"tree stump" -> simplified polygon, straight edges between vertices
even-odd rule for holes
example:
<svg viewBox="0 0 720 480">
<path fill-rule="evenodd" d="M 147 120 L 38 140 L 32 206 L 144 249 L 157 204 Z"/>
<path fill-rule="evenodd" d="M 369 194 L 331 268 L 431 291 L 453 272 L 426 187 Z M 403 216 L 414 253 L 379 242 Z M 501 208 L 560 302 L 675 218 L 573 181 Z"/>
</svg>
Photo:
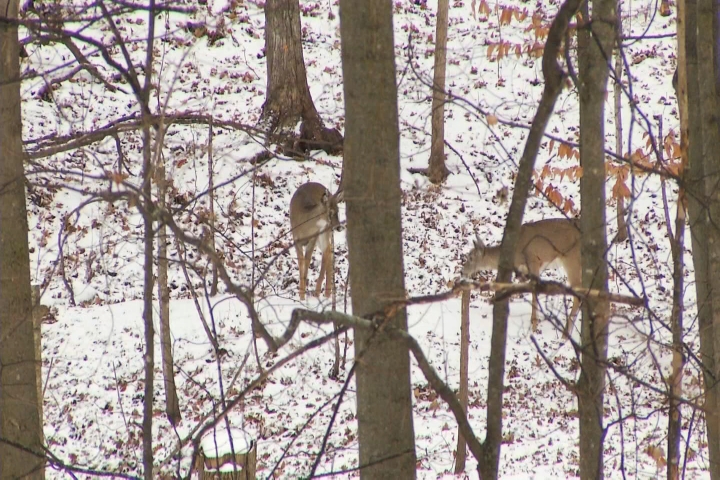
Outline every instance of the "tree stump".
<svg viewBox="0 0 720 480">
<path fill-rule="evenodd" d="M 232 448 L 227 429 L 219 429 L 203 438 L 198 457 L 195 463 L 195 469 L 198 473 L 198 480 L 256 480 L 256 466 L 257 446 L 256 442 L 248 438 L 243 430 L 231 428 L 229 433 L 232 437 Z"/>
</svg>

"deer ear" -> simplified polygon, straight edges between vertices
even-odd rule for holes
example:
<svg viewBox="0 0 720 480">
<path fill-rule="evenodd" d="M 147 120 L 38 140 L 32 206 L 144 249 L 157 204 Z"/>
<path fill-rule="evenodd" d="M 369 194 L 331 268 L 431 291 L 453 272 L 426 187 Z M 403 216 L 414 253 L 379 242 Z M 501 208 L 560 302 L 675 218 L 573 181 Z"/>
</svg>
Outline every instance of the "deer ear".
<svg viewBox="0 0 720 480">
<path fill-rule="evenodd" d="M 327 206 L 329 202 L 329 197 L 328 192 L 329 191 L 325 190 L 321 198 L 321 203 L 322 205 Z"/>
<path fill-rule="evenodd" d="M 485 246 L 479 235 L 476 234 L 476 237 L 474 241 L 474 248 L 480 250 L 484 249 L 486 247 Z"/>
</svg>

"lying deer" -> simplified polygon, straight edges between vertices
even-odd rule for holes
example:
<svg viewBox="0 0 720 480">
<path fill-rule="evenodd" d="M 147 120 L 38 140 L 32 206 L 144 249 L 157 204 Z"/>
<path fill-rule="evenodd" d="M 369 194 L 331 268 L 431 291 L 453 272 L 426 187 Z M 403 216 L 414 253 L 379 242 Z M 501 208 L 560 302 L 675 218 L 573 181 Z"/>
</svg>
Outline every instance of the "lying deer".
<svg viewBox="0 0 720 480">
<path fill-rule="evenodd" d="M 562 266 L 568 278 L 568 282 L 572 288 L 582 287 L 582 278 L 580 248 L 580 232 L 574 221 L 562 218 L 556 218 L 523 224 L 520 229 L 514 260 L 514 269 L 539 277 L 543 270 L 557 266 Z M 478 236 L 474 242 L 474 247 L 462 269 L 462 277 L 469 277 L 482 269 L 498 269 L 500 250 L 500 245 L 487 247 Z M 570 336 L 580 304 L 578 297 L 573 297 L 573 306 L 566 325 L 565 335 Z M 533 331 L 538 331 L 537 311 L 539 307 L 537 294 L 533 291 L 531 321 Z"/>
<path fill-rule="evenodd" d="M 307 282 L 308 269 L 316 243 L 322 253 L 322 260 L 319 278 L 314 295 L 319 297 L 325 275 L 325 294 L 328 298 L 334 285 L 333 246 L 333 229 L 339 229 L 338 210 L 338 203 L 342 194 L 334 196 L 321 184 L 314 182 L 309 182 L 300 186 L 293 195 L 290 204 L 290 218 L 292 233 L 299 264 L 299 291 L 300 299 L 304 301 Z"/>
</svg>

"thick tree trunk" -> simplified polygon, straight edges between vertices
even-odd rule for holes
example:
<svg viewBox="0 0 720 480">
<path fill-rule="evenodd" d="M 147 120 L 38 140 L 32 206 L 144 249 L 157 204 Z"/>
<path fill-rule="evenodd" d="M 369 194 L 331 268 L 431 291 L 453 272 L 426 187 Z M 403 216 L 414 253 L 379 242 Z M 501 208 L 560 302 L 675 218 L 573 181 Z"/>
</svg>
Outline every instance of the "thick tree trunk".
<svg viewBox="0 0 720 480">
<path fill-rule="evenodd" d="M 444 113 L 447 45 L 449 4 L 449 0 L 438 0 L 438 8 L 436 28 L 436 37 L 433 86 L 432 115 L 431 127 L 432 125 L 431 148 L 428 169 L 428 177 L 433 184 L 442 184 L 450 173 L 445 164 L 444 137 Z"/>
<path fill-rule="evenodd" d="M 592 0 L 592 21 L 578 32 L 578 47 L 580 91 L 580 161 L 583 171 L 580 186 L 582 215 L 580 220 L 582 235 L 581 243 L 583 280 L 583 287 L 607 291 L 607 266 L 605 255 L 607 249 L 605 204 L 604 107 L 610 60 L 615 39 L 616 13 L 616 0 Z M 603 448 L 605 433 L 603 418 L 603 408 L 607 351 L 609 304 L 606 300 L 588 298 L 584 302 L 582 312 L 581 371 L 577 386 L 580 438 L 580 479 L 603 479 Z M 582 7 L 584 19 L 590 19 L 588 3 Z"/>
<path fill-rule="evenodd" d="M 299 0 L 268 0 L 265 4 L 265 38 L 267 61 L 267 82 L 266 101 L 263 107 L 261 119 L 266 125 L 270 133 L 274 134 L 273 141 L 283 144 L 287 155 L 300 155 L 309 150 L 321 149 L 330 154 L 336 154 L 342 151 L 342 137 L 338 130 L 326 128 L 315 107 L 308 86 L 301 41 L 301 27 L 299 9 Z M 299 139 L 295 133 L 295 127 L 301 122 Z"/>
<path fill-rule="evenodd" d="M 0 438 L 24 447 L 20 449 L 0 441 L 0 479 L 26 478 L 33 479 L 44 479 L 44 453 L 42 449 L 42 426 L 40 420 L 36 365 L 33 325 L 23 163 L 18 28 L 8 23 L 0 23 L 0 183 L 3 187 L 0 205 L 0 413 Z M 10 18 L 17 18 L 18 2 L 14 0 L 0 0 L 0 13 Z"/>
<path fill-rule="evenodd" d="M 718 391 L 715 373 L 715 357 L 714 330 L 712 318 L 712 287 L 710 278 L 711 273 L 708 242 L 711 236 L 705 190 L 706 167 L 703 154 L 704 132 L 701 113 L 700 98 L 697 35 L 697 2 L 680 0 L 678 4 L 678 37 L 680 56 L 684 50 L 685 62 L 678 62 L 678 97 L 681 115 L 681 150 L 687 150 L 688 164 L 685 174 L 689 222 L 691 235 L 700 339 L 700 354 L 704 369 L 705 403 L 709 407 L 706 411 L 707 434 L 711 477 L 715 480 L 720 479 L 720 425 L 716 413 L 718 402 Z M 679 34 L 684 30 L 684 35 Z"/>
<path fill-rule="evenodd" d="M 392 3 L 386 0 L 342 0 L 340 11 L 346 119 L 345 169 L 345 198 L 347 205 L 347 235 L 353 315 L 361 316 L 380 311 L 388 304 L 405 297 L 402 243 L 399 143 L 392 18 Z M 415 479 L 416 462 L 412 408 L 409 353 L 406 344 L 391 339 L 381 328 L 375 331 L 355 329 L 356 356 L 361 357 L 357 371 L 357 404 L 360 478 L 384 479 Z M 389 320 L 389 326 L 407 330 L 406 310 L 400 308 Z"/>
<path fill-rule="evenodd" d="M 704 164 L 704 172 L 703 181 L 705 194 L 702 198 L 706 199 L 710 209 L 704 219 L 706 223 L 704 234 L 707 239 L 707 250 L 709 271 L 706 275 L 710 290 L 708 294 L 711 312 L 706 321 L 711 322 L 711 326 L 701 333 L 701 345 L 709 347 L 712 335 L 713 361 L 711 373 L 712 383 L 706 383 L 706 418 L 708 425 L 708 441 L 710 449 L 711 473 L 713 479 L 720 479 L 720 406 L 720 389 L 716 380 L 720 377 L 720 274 L 720 230 L 717 223 L 720 219 L 720 190 L 718 186 L 720 179 L 720 152 L 717 147 L 720 142 L 717 117 L 719 105 L 716 88 L 716 55 L 714 42 L 718 34 L 714 18 L 714 1 L 697 0 L 696 6 L 697 38 L 697 69 L 698 97 L 701 101 L 694 105 L 689 103 L 689 109 L 699 108 L 702 135 L 700 142 L 702 151 L 701 160 Z M 694 2 L 686 2 L 688 16 Z M 686 35 L 690 33 L 690 21 L 686 25 Z M 691 137 L 690 144 L 697 147 L 698 143 Z"/>
</svg>

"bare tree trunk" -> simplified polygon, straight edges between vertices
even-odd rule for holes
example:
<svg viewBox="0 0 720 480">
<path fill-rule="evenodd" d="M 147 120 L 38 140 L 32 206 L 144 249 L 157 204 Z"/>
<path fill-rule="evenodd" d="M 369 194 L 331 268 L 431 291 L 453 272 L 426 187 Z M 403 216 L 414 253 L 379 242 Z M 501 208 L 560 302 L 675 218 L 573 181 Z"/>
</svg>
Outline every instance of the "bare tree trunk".
<svg viewBox="0 0 720 480">
<path fill-rule="evenodd" d="M 557 62 L 570 20 L 578 10 L 582 0 L 566 0 L 561 7 L 549 30 L 542 61 L 542 66 L 545 83 L 545 87 L 520 160 L 515 184 L 519 186 L 531 185 L 535 162 L 546 127 L 562 88 L 564 73 Z M 487 417 L 487 432 L 483 447 L 483 457 L 477 461 L 481 480 L 498 479 L 502 429 L 504 374 L 507 339 L 507 322 L 509 310 L 508 299 L 504 298 L 495 302 L 493 310 L 493 328 L 488 372 Z M 497 278 L 498 282 L 510 283 L 513 268 L 514 256 L 529 189 L 521 187 L 514 189 L 502 242 Z"/>
<path fill-rule="evenodd" d="M 42 449 L 42 427 L 37 385 L 36 359 L 32 314 L 27 218 L 25 199 L 21 109 L 18 28 L 13 23 L 0 22 L 0 184 L 2 188 L 2 200 L 0 204 L 0 413 L 0 439 L 19 445 L 22 449 L 0 441 L 0 479 L 26 478 L 31 479 L 44 479 L 44 453 Z M 18 14 L 18 2 L 14 0 L 0 0 L 0 10 L 2 16 L 16 19 Z"/>
<path fill-rule="evenodd" d="M 605 205 L 604 104 L 612 49 L 616 36 L 616 0 L 592 0 L 592 19 L 586 2 L 582 8 L 583 18 L 592 22 L 578 32 L 578 49 L 580 88 L 580 160 L 583 171 L 580 186 L 582 215 L 580 221 L 582 235 L 581 239 L 583 287 L 606 291 L 608 276 L 605 256 L 607 249 Z M 577 386 L 580 433 L 580 478 L 584 479 L 603 479 L 603 448 L 605 433 L 603 414 L 609 311 L 608 300 L 587 297 L 583 304 L 581 338 L 581 371 Z"/>
<path fill-rule="evenodd" d="M 622 81 L 623 65 L 622 52 L 618 49 L 616 49 L 614 71 L 615 72 L 614 95 L 616 150 L 616 155 L 621 159 L 623 150 L 622 141 L 623 132 L 622 119 Z M 628 237 L 628 233 L 625 215 L 625 199 L 621 194 L 616 198 L 617 204 L 617 209 L 616 213 L 617 217 L 617 234 L 615 238 L 615 242 L 622 242 L 626 241 Z M 618 10 L 617 21 L 617 37 L 619 40 L 622 36 L 622 14 Z"/>
<path fill-rule="evenodd" d="M 688 153 L 688 109 L 685 36 L 686 6 L 684 0 L 679 0 L 677 5 L 678 53 L 678 66 L 675 71 L 672 82 L 679 105 L 681 129 L 681 152 L 683 167 L 682 173 L 683 179 L 680 183 L 675 228 L 675 238 L 670 237 L 673 260 L 673 309 L 671 315 L 673 342 L 673 354 L 672 371 L 669 378 L 670 392 L 668 420 L 667 476 L 668 480 L 676 480 L 680 477 L 682 419 L 679 399 L 682 394 L 682 378 L 685 361 L 682 339 L 683 329 L 683 303 L 682 299 L 684 276 L 684 259 L 683 255 L 685 222 L 687 200 L 685 192 L 689 161 Z"/>
<path fill-rule="evenodd" d="M 335 250 L 334 235 L 330 235 L 330 258 L 329 262 L 330 274 L 329 279 L 325 279 L 332 287 L 332 293 L 331 308 L 334 313 L 337 308 L 337 290 L 335 280 L 335 258 L 334 254 Z M 333 327 L 336 334 L 334 340 L 334 362 L 329 377 L 336 380 L 339 376 L 341 365 L 338 325 L 334 322 Z M 342 368 L 345 369 L 344 356 L 343 358 Z M 346 337 L 346 345 L 347 343 L 347 335 Z"/>
<path fill-rule="evenodd" d="M 347 235 L 353 315 L 361 316 L 382 310 L 384 306 L 405 297 L 402 244 L 399 139 L 392 17 L 392 3 L 385 0 L 341 0 L 340 12 L 342 47 L 342 61 L 346 110 L 345 197 L 347 208 Z M 409 353 L 406 345 L 395 340 L 381 328 L 374 331 L 355 329 L 356 355 L 363 355 L 356 374 L 360 478 L 385 479 L 413 479 L 416 474 L 416 460 L 412 408 Z M 406 309 L 399 309 L 388 319 L 388 325 L 407 331 Z"/>
<path fill-rule="evenodd" d="M 460 357 L 460 377 L 458 399 L 466 415 L 469 401 L 468 384 L 469 341 L 469 321 L 470 291 L 463 291 L 461 303 Z M 467 453 L 466 448 L 466 442 L 459 430 L 454 473 L 457 475 L 461 473 L 465 470 L 465 466 Z"/>
<path fill-rule="evenodd" d="M 450 173 L 445 164 L 444 140 L 444 112 L 447 45 L 449 6 L 449 0 L 438 0 L 438 8 L 436 28 L 436 39 L 434 65 L 432 112 L 432 119 L 431 124 L 432 128 L 431 147 L 428 169 L 428 177 L 433 184 L 442 184 Z"/>
<path fill-rule="evenodd" d="M 704 194 L 701 198 L 706 200 L 709 209 L 705 218 L 704 236 L 707 240 L 707 255 L 709 269 L 707 279 L 710 289 L 708 296 L 711 312 L 708 319 L 712 324 L 701 331 L 701 346 L 703 350 L 712 343 L 713 359 L 710 374 L 705 380 L 712 380 L 706 384 L 706 420 L 708 424 L 708 442 L 710 449 L 710 464 L 711 478 L 720 479 L 720 388 L 717 381 L 720 373 L 720 230 L 717 223 L 720 219 L 720 152 L 717 147 L 720 142 L 717 119 L 719 103 L 716 84 L 719 80 L 717 76 L 717 46 L 715 42 L 719 34 L 715 16 L 715 6 L 713 1 L 698 0 L 696 16 L 697 28 L 690 33 L 690 18 L 686 24 L 686 50 L 689 50 L 688 34 L 696 32 L 697 64 L 698 104 L 688 104 L 690 110 L 700 111 L 700 117 L 702 154 L 698 157 L 704 164 Z M 694 2 L 686 2 L 687 16 L 694 6 Z M 699 144 L 690 136 L 690 143 L 693 147 Z"/>
<path fill-rule="evenodd" d="M 679 188 L 675 221 L 671 220 L 670 205 L 667 193 L 667 182 L 664 176 L 660 176 L 663 205 L 667 234 L 670 244 L 673 266 L 673 299 L 670 321 L 672 336 L 672 354 L 671 371 L 666 380 L 669 387 L 668 397 L 667 478 L 671 480 L 679 480 L 680 474 L 682 423 L 681 401 L 683 392 L 683 375 L 685 364 L 685 359 L 683 337 L 683 323 L 684 305 L 683 301 L 684 287 L 684 241 L 686 214 L 685 182 L 680 172 L 681 178 L 678 182 Z M 658 166 L 662 167 L 665 163 L 663 149 L 658 149 Z M 683 172 L 687 164 L 687 151 L 682 149 Z M 661 120 L 657 137 L 663 140 L 664 136 Z M 673 83 L 677 92 L 677 82 Z"/>
<path fill-rule="evenodd" d="M 342 151 L 342 136 L 337 129 L 326 128 L 315 107 L 308 87 L 301 41 L 301 27 L 299 9 L 299 0 L 268 0 L 265 4 L 265 39 L 267 58 L 267 84 L 266 99 L 260 119 L 267 124 L 270 132 L 278 134 L 277 141 L 283 143 L 287 154 L 301 154 L 309 150 L 322 149 L 329 154 L 336 154 Z M 294 129 L 301 120 L 300 139 L 294 138 Z"/>
<path fill-rule="evenodd" d="M 683 388 L 682 384 L 685 361 L 683 337 L 683 304 L 684 282 L 684 259 L 685 201 L 684 189 L 681 184 L 677 204 L 674 236 L 669 224 L 668 229 L 673 262 L 673 303 L 671 315 L 672 344 L 673 348 L 672 369 L 668 379 L 670 390 L 668 420 L 667 479 L 672 480 L 679 480 L 680 474 L 682 424 L 681 400 L 683 393 Z M 669 206 L 666 201 L 665 206 L 667 218 L 669 218 Z"/>
<path fill-rule="evenodd" d="M 144 231 L 144 299 L 143 312 L 145 351 L 144 357 L 145 369 L 145 376 L 142 431 L 143 437 L 143 464 L 145 471 L 144 479 L 152 480 L 153 454 L 152 441 L 153 406 L 154 388 L 154 340 L 153 307 L 154 268 L 153 261 L 153 227 L 152 210 L 149 209 L 152 192 L 151 169 L 151 140 L 150 126 L 146 125 L 143 132 L 144 152 L 145 157 L 143 171 L 144 184 L 143 193 L 146 204 L 146 210 L 143 215 Z"/>
<path fill-rule="evenodd" d="M 145 81 L 142 89 L 139 93 L 138 98 L 143 114 L 143 143 L 142 190 L 144 211 L 143 216 L 144 240 L 144 276 L 143 309 L 144 337 L 145 347 L 144 362 L 145 376 L 142 429 L 143 451 L 143 467 L 145 480 L 153 480 L 153 451 L 152 436 L 154 393 L 154 368 L 155 364 L 154 347 L 153 301 L 154 271 L 153 255 L 154 245 L 153 217 L 155 213 L 152 204 L 153 167 L 152 162 L 152 136 L 149 111 L 152 73 L 155 20 L 155 0 L 150 0 L 149 13 L 147 48 L 145 64 Z"/>
<path fill-rule="evenodd" d="M 213 251 L 216 249 L 215 240 L 215 234 L 216 230 L 215 223 L 215 216 L 214 205 L 215 201 L 214 182 L 214 175 L 213 140 L 213 130 L 212 117 L 211 119 L 208 134 L 208 144 L 207 148 L 208 154 L 208 194 L 210 218 L 209 217 L 210 229 L 210 240 Z M 213 264 L 212 269 L 212 275 L 210 293 L 211 297 L 217 295 L 218 291 L 218 272 L 217 265 Z"/>
<path fill-rule="evenodd" d="M 41 285 L 31 285 L 31 297 L 32 309 L 33 331 L 35 354 L 36 378 L 39 420 L 41 427 L 40 433 L 41 437 L 40 441 L 43 445 L 45 441 L 44 433 L 42 427 L 44 424 L 43 397 L 42 358 L 42 320 L 49 311 L 48 307 L 40 304 L 41 290 Z"/>
<path fill-rule="evenodd" d="M 160 326 L 160 335 L 162 362 L 166 400 L 166 413 L 172 426 L 177 426 L 181 419 L 181 415 L 174 377 L 174 363 L 172 349 L 172 343 L 170 327 L 170 319 L 168 277 L 167 229 L 165 225 L 161 224 L 158 229 L 158 290 Z M 166 209 L 167 183 L 165 167 L 161 151 L 162 139 L 164 135 L 163 126 L 161 126 L 156 144 L 156 177 L 158 196 L 157 204 L 160 209 Z"/>
<path fill-rule="evenodd" d="M 702 122 L 700 112 L 700 94 L 698 80 L 697 23 L 697 3 L 693 0 L 678 0 L 678 47 L 679 55 L 678 70 L 678 99 L 681 117 L 681 152 L 687 152 L 688 162 L 685 174 L 689 221 L 691 235 L 700 339 L 700 351 L 703 368 L 706 405 L 716 405 L 718 395 L 714 373 L 714 350 L 710 276 L 708 249 L 707 216 L 704 181 L 705 175 L 705 166 L 702 152 L 703 138 Z M 707 433 L 711 478 L 720 480 L 720 430 L 713 407 L 706 411 Z M 680 60 L 684 51 L 684 61 Z"/>
</svg>

